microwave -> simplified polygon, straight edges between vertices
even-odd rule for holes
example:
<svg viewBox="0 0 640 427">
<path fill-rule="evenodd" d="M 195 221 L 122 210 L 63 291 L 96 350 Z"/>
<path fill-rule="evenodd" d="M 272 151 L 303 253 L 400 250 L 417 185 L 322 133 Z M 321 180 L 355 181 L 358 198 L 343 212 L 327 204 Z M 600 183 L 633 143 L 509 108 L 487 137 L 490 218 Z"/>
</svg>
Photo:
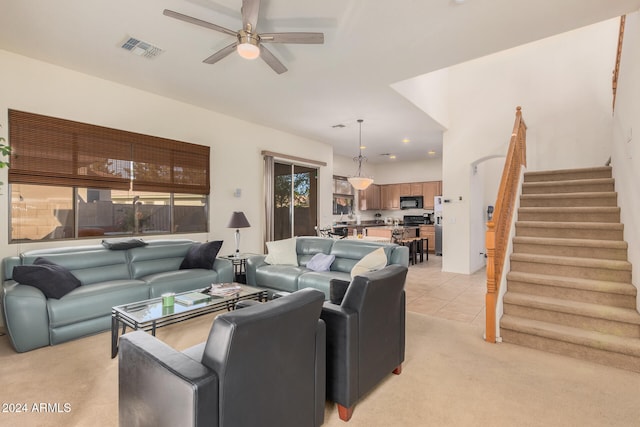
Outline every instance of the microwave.
<svg viewBox="0 0 640 427">
<path fill-rule="evenodd" d="M 400 209 L 423 209 L 423 196 L 400 196 Z"/>
</svg>

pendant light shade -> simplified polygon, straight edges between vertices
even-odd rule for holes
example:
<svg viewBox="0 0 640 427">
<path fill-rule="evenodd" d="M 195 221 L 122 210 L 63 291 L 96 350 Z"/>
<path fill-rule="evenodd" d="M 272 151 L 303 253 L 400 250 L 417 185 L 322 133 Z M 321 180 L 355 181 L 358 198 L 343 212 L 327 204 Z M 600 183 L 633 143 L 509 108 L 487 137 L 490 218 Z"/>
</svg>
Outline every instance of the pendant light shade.
<svg viewBox="0 0 640 427">
<path fill-rule="evenodd" d="M 352 185 L 354 189 L 359 190 L 364 190 L 370 186 L 373 182 L 373 179 L 369 177 L 365 177 L 361 176 L 362 162 L 367 161 L 366 157 L 362 155 L 362 125 L 363 119 L 358 119 L 359 127 L 359 155 L 353 158 L 354 162 L 358 163 L 357 175 L 347 178 L 348 182 Z"/>
</svg>

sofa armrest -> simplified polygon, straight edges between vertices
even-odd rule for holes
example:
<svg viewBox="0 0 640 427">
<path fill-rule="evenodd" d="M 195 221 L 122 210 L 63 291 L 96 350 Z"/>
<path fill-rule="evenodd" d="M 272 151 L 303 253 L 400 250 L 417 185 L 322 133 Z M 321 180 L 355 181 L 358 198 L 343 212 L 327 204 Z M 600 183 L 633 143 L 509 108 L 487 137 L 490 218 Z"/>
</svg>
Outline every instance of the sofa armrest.
<svg viewBox="0 0 640 427">
<path fill-rule="evenodd" d="M 161 427 L 168 426 L 218 426 L 218 378 L 216 373 L 197 361 L 163 343 L 154 337 L 142 331 L 135 331 L 124 335 L 120 338 L 119 361 L 119 424 L 123 426 L 136 425 L 151 425 Z"/>
<path fill-rule="evenodd" d="M 390 258 L 387 265 L 398 264 L 407 267 L 409 266 L 409 247 L 405 246 L 398 246 L 393 249 Z"/>
<path fill-rule="evenodd" d="M 256 269 L 263 265 L 269 265 L 264 261 L 267 255 L 257 255 L 249 257 L 246 261 L 246 266 L 245 268 L 247 283 L 250 286 L 257 286 L 256 281 Z"/>
<path fill-rule="evenodd" d="M 2 309 L 4 317 L 5 326 L 12 343 L 17 352 L 24 352 L 49 345 L 49 321 L 47 307 L 47 299 L 40 290 L 32 286 L 23 285 L 11 280 L 3 282 L 2 297 Z"/>
<path fill-rule="evenodd" d="M 213 265 L 213 269 L 218 273 L 218 277 L 219 283 L 229 283 L 233 282 L 235 277 L 234 273 L 233 264 L 231 260 L 222 258 L 216 258 Z"/>
<path fill-rule="evenodd" d="M 2 267 L 3 271 L 3 281 L 12 279 L 13 268 L 22 264 L 20 258 L 16 256 L 11 257 L 7 257 L 3 259 Z"/>
<path fill-rule="evenodd" d="M 358 374 L 358 316 L 357 312 L 343 308 L 329 302 L 325 302 L 320 316 L 326 326 L 326 350 L 327 358 L 326 362 L 327 376 L 326 391 L 328 399 L 344 406 L 349 407 L 356 403 L 358 396 L 357 382 Z"/>
</svg>

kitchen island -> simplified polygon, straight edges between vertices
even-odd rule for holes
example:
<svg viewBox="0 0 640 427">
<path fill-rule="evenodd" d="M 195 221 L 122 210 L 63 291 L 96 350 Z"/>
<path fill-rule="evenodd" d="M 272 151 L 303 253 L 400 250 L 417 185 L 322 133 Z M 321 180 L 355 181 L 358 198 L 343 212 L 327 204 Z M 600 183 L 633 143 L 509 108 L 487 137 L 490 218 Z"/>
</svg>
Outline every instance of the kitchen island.
<svg viewBox="0 0 640 427">
<path fill-rule="evenodd" d="M 378 227 L 367 227 L 364 234 L 368 237 L 380 237 L 389 239 L 392 243 L 396 239 L 404 239 L 419 236 L 419 226 L 380 226 Z"/>
</svg>

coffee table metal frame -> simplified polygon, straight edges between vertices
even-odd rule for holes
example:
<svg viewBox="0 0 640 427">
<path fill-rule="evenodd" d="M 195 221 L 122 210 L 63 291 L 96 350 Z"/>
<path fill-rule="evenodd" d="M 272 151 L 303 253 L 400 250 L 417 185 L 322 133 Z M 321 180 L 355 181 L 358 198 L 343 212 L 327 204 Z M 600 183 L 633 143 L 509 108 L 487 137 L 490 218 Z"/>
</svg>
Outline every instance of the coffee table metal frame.
<svg viewBox="0 0 640 427">
<path fill-rule="evenodd" d="M 118 353 L 118 342 L 119 336 L 125 333 L 127 326 L 135 330 L 150 331 L 154 337 L 158 328 L 173 324 L 225 309 L 229 311 L 233 310 L 237 302 L 243 300 L 250 300 L 267 301 L 268 295 L 266 290 L 241 284 L 237 284 L 242 288 L 239 292 L 230 296 L 214 296 L 208 301 L 192 305 L 183 305 L 176 301 L 173 306 L 168 308 L 162 306 L 162 298 L 158 297 L 113 307 L 112 308 L 111 343 L 111 358 L 115 358 Z M 187 293 L 203 291 L 205 288 L 176 294 L 176 296 Z"/>
</svg>

